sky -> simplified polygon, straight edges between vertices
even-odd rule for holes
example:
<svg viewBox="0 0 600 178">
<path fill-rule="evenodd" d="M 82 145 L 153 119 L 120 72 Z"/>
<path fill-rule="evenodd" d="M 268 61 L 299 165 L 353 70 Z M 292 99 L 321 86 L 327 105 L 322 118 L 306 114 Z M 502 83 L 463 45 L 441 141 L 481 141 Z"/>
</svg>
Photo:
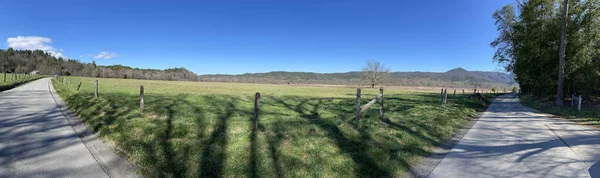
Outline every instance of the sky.
<svg viewBox="0 0 600 178">
<path fill-rule="evenodd" d="M 0 40 L 7 40 L 0 48 L 31 49 L 40 49 L 61 57 L 104 65 L 121 64 L 134 67 L 162 69 L 176 67 L 184 67 L 198 74 L 235 74 L 277 71 L 294 71 L 328 73 L 336 72 L 359 71 L 368 59 L 378 61 L 395 71 L 420 71 L 443 72 L 460 66 L 468 70 L 499 71 L 503 68 L 491 60 L 495 50 L 488 45 L 498 35 L 491 13 L 507 4 L 512 4 L 514 0 L 461 0 L 411 1 L 399 0 L 381 1 L 377 0 L 369 1 L 349 0 L 345 1 L 277 0 L 230 1 L 226 0 L 212 1 L 162 1 L 94 0 L 86 1 L 76 0 L 70 1 L 20 0 L 0 5 Z"/>
</svg>

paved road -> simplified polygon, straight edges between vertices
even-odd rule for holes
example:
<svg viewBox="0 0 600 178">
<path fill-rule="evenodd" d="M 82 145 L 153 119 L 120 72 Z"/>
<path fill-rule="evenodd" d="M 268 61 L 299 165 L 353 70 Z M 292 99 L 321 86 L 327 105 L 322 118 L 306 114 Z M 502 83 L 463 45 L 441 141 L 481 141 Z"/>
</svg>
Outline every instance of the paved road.
<svg viewBox="0 0 600 178">
<path fill-rule="evenodd" d="M 67 120 L 53 99 L 48 84 L 50 80 L 46 78 L 35 81 L 14 89 L 0 93 L 0 178 L 5 177 L 109 177 L 89 151 Z"/>
<path fill-rule="evenodd" d="M 508 96 L 504 96 L 497 99 L 480 118 L 460 141 L 432 171 L 429 177 L 552 177 L 600 177 L 600 130 L 577 124 L 547 115 L 534 113 L 532 109 L 522 106 L 515 98 Z"/>
</svg>

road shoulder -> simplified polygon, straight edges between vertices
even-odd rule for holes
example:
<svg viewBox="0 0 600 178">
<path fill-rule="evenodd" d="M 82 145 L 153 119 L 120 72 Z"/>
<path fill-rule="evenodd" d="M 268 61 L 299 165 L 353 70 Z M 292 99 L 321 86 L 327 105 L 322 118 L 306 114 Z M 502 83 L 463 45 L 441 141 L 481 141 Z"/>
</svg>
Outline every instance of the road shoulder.
<svg viewBox="0 0 600 178">
<path fill-rule="evenodd" d="M 457 130 L 451 138 L 444 143 L 440 145 L 434 147 L 430 150 L 430 154 L 424 157 L 420 158 L 420 160 L 413 163 L 407 172 L 406 178 L 423 178 L 428 176 L 445 157 L 458 143 L 468 132 L 472 128 L 482 115 L 486 111 L 478 113 L 475 117 L 472 118 L 459 129 Z"/>
<path fill-rule="evenodd" d="M 103 142 L 99 137 L 90 130 L 87 127 L 74 113 L 70 111 L 64 102 L 56 92 L 52 84 L 52 80 L 49 80 L 48 85 L 48 89 L 52 96 L 57 106 L 61 111 L 66 119 L 93 156 L 110 177 L 124 177 L 128 178 L 139 177 L 143 177 L 135 172 L 139 169 L 127 162 L 127 160 L 115 153 L 112 146 Z"/>
</svg>

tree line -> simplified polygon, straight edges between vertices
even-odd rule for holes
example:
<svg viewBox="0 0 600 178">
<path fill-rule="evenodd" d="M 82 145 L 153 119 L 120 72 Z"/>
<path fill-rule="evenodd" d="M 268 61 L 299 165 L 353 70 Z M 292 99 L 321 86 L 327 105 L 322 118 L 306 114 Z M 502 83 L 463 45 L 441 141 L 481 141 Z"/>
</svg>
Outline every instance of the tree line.
<svg viewBox="0 0 600 178">
<path fill-rule="evenodd" d="M 184 68 L 172 68 L 163 70 L 153 69 L 143 69 L 120 65 L 110 65 L 108 66 L 96 65 L 95 61 L 88 63 L 83 62 L 73 59 L 65 59 L 61 57 L 56 58 L 48 53 L 41 50 L 16 50 L 9 48 L 5 50 L 0 48 L 0 66 L 3 72 L 10 73 L 29 73 L 33 71 L 39 71 L 40 74 L 49 75 L 55 75 L 55 74 L 68 76 L 72 75 L 75 76 L 113 78 L 150 79 L 148 80 L 175 80 L 198 81 L 197 74 L 196 74 Z"/>
<path fill-rule="evenodd" d="M 563 97 L 572 94 L 582 95 L 588 99 L 592 99 L 600 96 L 600 0 L 566 0 L 562 1 L 548 0 L 530 0 L 526 1 L 519 1 L 514 5 L 507 5 L 493 13 L 493 17 L 496 21 L 498 36 L 490 45 L 497 49 L 493 60 L 505 65 L 507 71 L 514 73 L 523 93 L 531 94 L 540 97 L 556 99 L 559 106 L 562 102 Z M 564 71 L 563 75 L 559 76 L 560 69 Z M 560 48 L 564 44 L 563 52 Z M 558 82 L 563 78 L 565 82 Z"/>
</svg>

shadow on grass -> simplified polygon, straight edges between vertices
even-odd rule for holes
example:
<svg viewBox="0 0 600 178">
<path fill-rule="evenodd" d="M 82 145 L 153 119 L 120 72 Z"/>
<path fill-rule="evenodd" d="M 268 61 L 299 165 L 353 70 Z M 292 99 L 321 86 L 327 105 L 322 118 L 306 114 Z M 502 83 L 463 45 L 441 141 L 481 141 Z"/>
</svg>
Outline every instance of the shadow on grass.
<svg viewBox="0 0 600 178">
<path fill-rule="evenodd" d="M 435 125 L 428 125 L 424 122 L 402 119 L 411 113 L 411 109 L 424 105 L 438 106 L 438 94 L 414 94 L 410 98 L 393 95 L 386 96 L 386 113 L 397 118 L 379 120 L 377 108 L 366 112 L 362 121 L 354 121 L 355 98 L 319 98 L 288 96 L 276 97 L 264 97 L 262 105 L 276 107 L 276 109 L 262 111 L 261 115 L 290 118 L 299 117 L 295 119 L 267 120 L 263 123 L 259 123 L 257 129 L 252 129 L 252 102 L 250 98 L 238 97 L 226 95 L 174 95 L 146 94 L 146 114 L 138 112 L 139 100 L 137 95 L 122 93 L 102 93 L 100 98 L 93 98 L 91 93 L 68 91 L 57 87 L 71 108 L 95 131 L 115 142 L 120 150 L 128 155 L 142 170 L 147 177 L 231 177 L 239 176 L 260 177 L 269 175 L 273 177 L 289 177 L 294 170 L 289 165 L 325 167 L 329 165 L 311 165 L 305 160 L 286 156 L 282 147 L 286 140 L 299 140 L 312 138 L 298 138 L 290 134 L 294 124 L 303 124 L 317 128 L 318 130 L 309 129 L 310 134 L 323 131 L 324 137 L 332 141 L 333 145 L 352 161 L 353 165 L 351 175 L 357 177 L 388 177 L 397 175 L 398 170 L 408 170 L 409 163 L 413 158 L 427 154 L 425 147 L 437 144 L 442 133 L 435 131 Z M 486 108 L 481 103 L 469 101 L 461 97 L 456 97 L 456 101 L 448 100 L 466 108 Z M 230 146 L 240 147 L 239 144 L 247 144 L 241 153 L 228 152 Z M 384 140 L 388 138 L 402 140 L 409 137 L 415 139 L 408 144 Z M 230 135 L 229 132 L 242 133 L 248 142 L 239 142 L 238 135 Z M 384 137 L 377 130 L 380 128 L 388 130 L 389 134 Z M 320 172 L 309 172 L 308 175 L 320 175 Z M 359 135 L 347 135 L 354 131 Z M 352 127 L 340 127 L 348 124 Z M 318 164 L 323 160 L 314 160 Z M 236 164 L 229 168 L 227 164 Z M 305 151 L 302 147 L 296 150 Z M 415 128 L 422 129 L 415 132 Z"/>
</svg>

